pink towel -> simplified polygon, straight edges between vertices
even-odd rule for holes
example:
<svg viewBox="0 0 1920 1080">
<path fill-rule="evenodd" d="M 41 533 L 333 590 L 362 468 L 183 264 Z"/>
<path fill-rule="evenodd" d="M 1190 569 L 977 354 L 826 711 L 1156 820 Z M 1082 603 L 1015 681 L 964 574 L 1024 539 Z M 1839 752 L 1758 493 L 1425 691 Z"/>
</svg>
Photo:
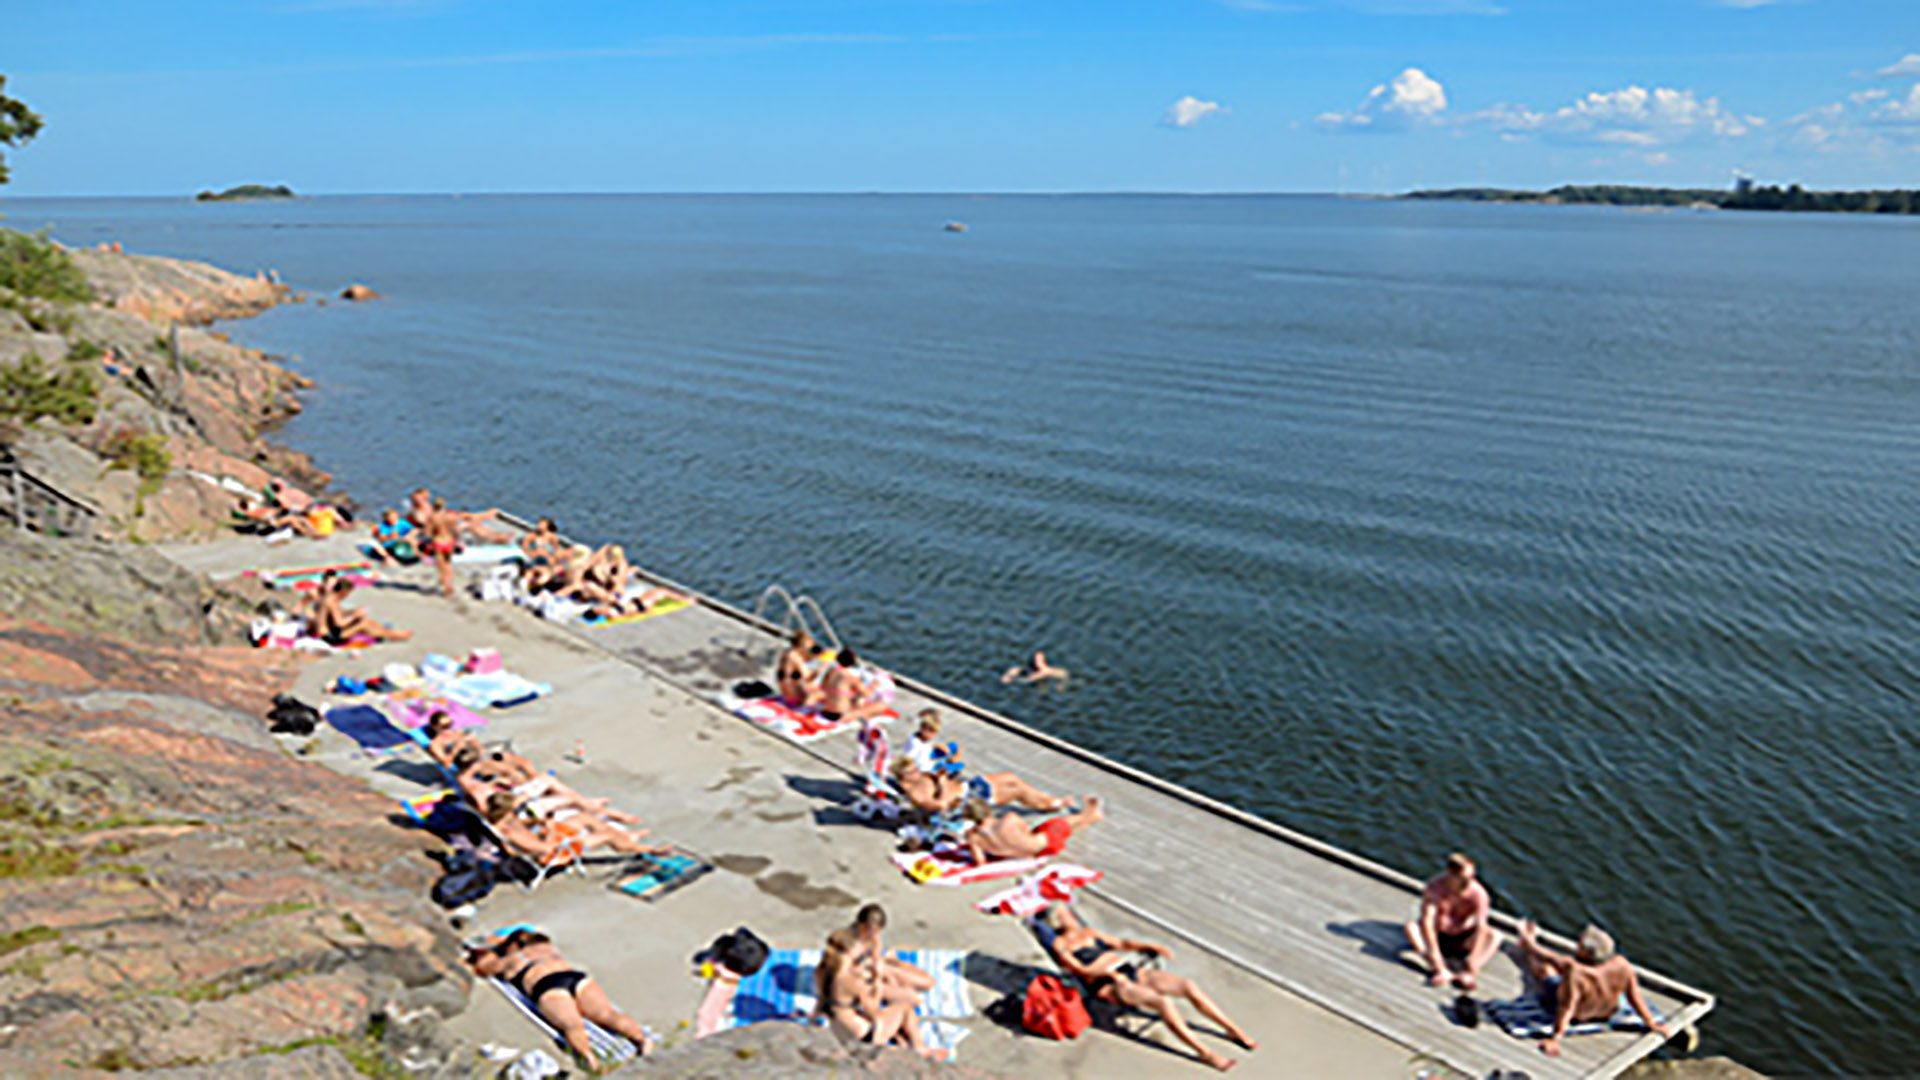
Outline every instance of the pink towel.
<svg viewBox="0 0 1920 1080">
<path fill-rule="evenodd" d="M 440 698 L 391 695 L 388 699 L 389 710 L 393 720 L 402 728 L 422 728 L 435 711 L 447 711 L 455 729 L 483 728 L 486 723 L 484 718 L 463 706 Z"/>
</svg>

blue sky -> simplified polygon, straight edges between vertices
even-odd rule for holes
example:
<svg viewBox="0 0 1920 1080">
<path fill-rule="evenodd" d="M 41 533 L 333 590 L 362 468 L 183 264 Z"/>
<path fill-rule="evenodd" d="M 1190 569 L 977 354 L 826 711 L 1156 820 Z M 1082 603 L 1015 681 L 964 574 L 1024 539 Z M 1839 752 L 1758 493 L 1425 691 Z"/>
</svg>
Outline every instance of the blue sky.
<svg viewBox="0 0 1920 1080">
<path fill-rule="evenodd" d="M 153 3 L 76 1 L 13 6 L 0 47 L 0 75 L 48 120 L 41 139 L 12 153 L 12 195 L 175 194 L 247 181 L 287 182 L 303 192 L 1040 190 L 1391 191 L 1417 186 L 1615 181 L 1720 185 L 1736 170 L 1812 186 L 1920 186 L 1920 0 L 655 0 L 525 3 L 502 0 L 287 0 Z"/>
</svg>

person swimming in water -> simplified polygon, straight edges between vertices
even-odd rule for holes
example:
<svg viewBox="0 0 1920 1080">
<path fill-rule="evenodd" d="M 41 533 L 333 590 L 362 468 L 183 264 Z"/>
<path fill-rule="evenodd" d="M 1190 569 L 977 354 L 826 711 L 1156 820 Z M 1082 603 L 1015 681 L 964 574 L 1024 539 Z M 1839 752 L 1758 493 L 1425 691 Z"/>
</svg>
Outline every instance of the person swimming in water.
<svg viewBox="0 0 1920 1080">
<path fill-rule="evenodd" d="M 1008 668 L 1001 678 L 1003 685 L 1019 682 L 1032 684 L 1051 680 L 1066 680 L 1071 673 L 1066 669 L 1052 666 L 1047 660 L 1046 655 L 1043 651 L 1035 651 L 1029 666 Z"/>
</svg>

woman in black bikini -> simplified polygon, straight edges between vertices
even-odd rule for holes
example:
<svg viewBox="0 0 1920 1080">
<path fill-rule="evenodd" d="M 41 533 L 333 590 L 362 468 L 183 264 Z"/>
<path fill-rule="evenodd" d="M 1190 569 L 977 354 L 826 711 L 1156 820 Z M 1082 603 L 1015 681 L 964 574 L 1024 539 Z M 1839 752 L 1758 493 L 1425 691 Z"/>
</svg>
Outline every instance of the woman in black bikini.
<svg viewBox="0 0 1920 1080">
<path fill-rule="evenodd" d="M 841 928 L 828 935 L 823 955 L 814 975 L 819 1011 L 825 1015 L 833 1032 L 844 1041 L 883 1045 L 894 1041 L 931 1060 L 945 1061 L 949 1051 L 925 1046 L 914 1008 L 919 996 L 911 993 L 884 1000 L 873 978 L 862 978 L 853 963 L 859 939 L 851 928 Z"/>
<path fill-rule="evenodd" d="M 1160 1014 L 1165 1020 L 1170 1031 L 1194 1050 L 1201 1062 L 1224 1072 L 1238 1063 L 1200 1044 L 1172 999 L 1186 997 L 1202 1015 L 1218 1024 L 1229 1039 L 1251 1051 L 1259 1045 L 1221 1011 L 1215 1002 L 1190 979 L 1162 970 L 1143 970 L 1123 959 L 1126 952 L 1171 958 L 1172 949 L 1156 943 L 1112 937 L 1083 924 L 1066 904 L 1056 904 L 1044 917 L 1056 933 L 1051 948 L 1054 960 L 1066 971 L 1083 981 L 1098 1000 Z"/>
<path fill-rule="evenodd" d="M 810 634 L 803 629 L 794 631 L 789 648 L 783 652 L 777 663 L 777 685 L 781 698 L 793 708 L 804 708 L 814 703 L 820 695 L 810 667 L 818 652 L 818 648 Z"/>
<path fill-rule="evenodd" d="M 655 1047 L 640 1024 L 613 1006 L 599 986 L 588 974 L 570 967 L 546 935 L 521 928 L 469 954 L 469 962 L 477 975 L 503 978 L 534 1003 L 543 1017 L 559 1031 L 573 1053 L 591 1070 L 599 1067 L 587 1037 L 586 1021 L 590 1021 L 631 1041 L 643 1057 Z"/>
</svg>

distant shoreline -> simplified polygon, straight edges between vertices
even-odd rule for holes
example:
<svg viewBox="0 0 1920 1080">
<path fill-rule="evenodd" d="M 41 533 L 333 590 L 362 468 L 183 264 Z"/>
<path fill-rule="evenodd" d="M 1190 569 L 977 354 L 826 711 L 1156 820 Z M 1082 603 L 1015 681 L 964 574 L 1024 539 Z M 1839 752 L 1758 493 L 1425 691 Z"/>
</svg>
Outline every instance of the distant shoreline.
<svg viewBox="0 0 1920 1080">
<path fill-rule="evenodd" d="M 1589 205 L 1643 208 L 1920 215 L 1920 190 L 1809 191 L 1796 184 L 1787 187 L 1743 185 L 1732 189 L 1689 189 L 1623 185 L 1565 185 L 1544 191 L 1494 188 L 1462 188 L 1412 191 L 1398 198 L 1410 200 L 1556 205 Z"/>
</svg>

